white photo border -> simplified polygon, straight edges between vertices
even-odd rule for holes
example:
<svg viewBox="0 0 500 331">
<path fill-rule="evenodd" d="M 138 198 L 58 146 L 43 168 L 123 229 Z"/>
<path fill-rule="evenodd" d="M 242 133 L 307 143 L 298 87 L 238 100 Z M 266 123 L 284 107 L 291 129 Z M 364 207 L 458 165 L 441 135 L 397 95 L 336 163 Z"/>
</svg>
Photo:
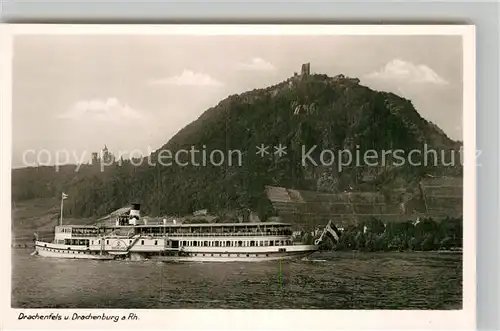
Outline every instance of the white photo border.
<svg viewBox="0 0 500 331">
<path fill-rule="evenodd" d="M 44 313 L 61 311 L 57 309 L 10 309 L 11 285 L 11 274 L 7 272 L 2 273 L 1 299 L 2 327 L 8 329 L 62 329 L 87 328 L 125 329 L 140 327 L 146 329 L 240 330 L 261 329 L 286 330 L 330 330 L 333 322 L 336 329 L 401 329 L 405 328 L 420 329 L 474 329 L 476 324 L 476 172 L 475 154 L 476 148 L 475 25 L 469 25 L 185 25 L 67 25 L 37 24 L 17 25 L 0 25 L 0 95 L 2 181 L 1 210 L 3 220 L 11 219 L 11 190 L 12 106 L 11 101 L 12 63 L 12 41 L 15 36 L 25 34 L 63 34 L 82 35 L 86 34 L 129 35 L 135 34 L 232 35 L 287 35 L 337 34 L 348 35 L 458 35 L 463 36 L 463 69 L 464 177 L 463 197 L 464 209 L 463 291 L 463 309 L 446 311 L 414 310 L 198 310 L 185 309 L 171 310 L 151 310 L 133 309 L 140 317 L 140 321 L 124 321 L 116 323 L 60 321 L 56 323 L 49 321 L 17 321 L 20 312 Z M 10 222 L 3 221 L 0 233 L 3 248 L 1 252 L 2 261 L 6 261 L 4 271 L 9 270 L 11 265 L 11 231 Z M 109 310 L 113 314 L 128 314 L 129 310 L 115 309 L 70 309 L 75 312 L 84 313 L 92 312 L 100 314 Z"/>
</svg>

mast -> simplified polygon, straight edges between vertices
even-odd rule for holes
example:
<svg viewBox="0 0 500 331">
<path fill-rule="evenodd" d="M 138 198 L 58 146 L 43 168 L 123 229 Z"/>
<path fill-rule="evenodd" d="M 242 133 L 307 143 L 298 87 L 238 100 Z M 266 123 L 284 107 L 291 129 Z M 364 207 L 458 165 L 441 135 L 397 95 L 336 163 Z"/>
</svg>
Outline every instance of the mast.
<svg viewBox="0 0 500 331">
<path fill-rule="evenodd" d="M 60 226 L 62 226 L 63 214 L 63 208 L 64 200 L 67 199 L 68 195 L 63 192 L 62 193 L 61 198 L 60 215 Z"/>
</svg>

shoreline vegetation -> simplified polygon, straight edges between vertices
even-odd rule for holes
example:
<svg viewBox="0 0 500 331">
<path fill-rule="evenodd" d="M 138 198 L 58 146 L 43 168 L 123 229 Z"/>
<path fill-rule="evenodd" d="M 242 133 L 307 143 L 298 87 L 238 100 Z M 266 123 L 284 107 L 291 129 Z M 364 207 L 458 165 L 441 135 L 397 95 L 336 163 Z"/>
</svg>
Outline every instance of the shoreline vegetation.
<svg viewBox="0 0 500 331">
<path fill-rule="evenodd" d="M 421 220 L 401 222 L 390 222 L 386 224 L 380 219 L 374 218 L 368 221 L 355 225 L 347 225 L 337 241 L 327 236 L 320 245 L 320 251 L 326 251 L 331 250 L 342 251 L 383 252 L 398 251 L 402 252 L 415 251 L 445 251 L 450 252 L 457 251 L 461 251 L 463 246 L 463 221 L 462 217 L 456 218 L 447 217 L 438 221 L 431 218 L 425 218 Z M 312 244 L 315 238 L 307 232 L 302 238 L 302 242 L 306 244 Z"/>
</svg>

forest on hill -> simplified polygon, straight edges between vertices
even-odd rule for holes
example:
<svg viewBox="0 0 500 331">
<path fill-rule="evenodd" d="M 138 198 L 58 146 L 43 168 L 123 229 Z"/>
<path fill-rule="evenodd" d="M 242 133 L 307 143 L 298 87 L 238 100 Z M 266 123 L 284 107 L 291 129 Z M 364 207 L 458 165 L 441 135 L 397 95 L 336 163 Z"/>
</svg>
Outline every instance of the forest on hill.
<svg viewBox="0 0 500 331">
<path fill-rule="evenodd" d="M 83 165 L 76 173 L 74 165 L 62 166 L 57 173 L 54 167 L 25 168 L 12 171 L 12 197 L 14 201 L 60 196 L 62 190 L 71 197 L 65 201 L 65 213 L 72 217 L 95 217 L 105 215 L 132 202 L 142 202 L 144 213 L 151 215 L 184 215 L 203 208 L 216 215 L 224 211 L 250 209 L 257 212 L 262 220 L 275 214 L 264 188 L 268 185 L 333 193 L 346 191 L 375 191 L 414 186 L 425 175 L 462 176 L 462 166 L 458 163 L 452 166 L 441 166 L 441 155 L 437 163 L 425 166 L 395 165 L 388 162 L 379 166 L 365 166 L 349 165 L 338 171 L 338 161 L 326 166 L 321 161 L 321 150 L 359 150 L 361 154 L 368 150 L 422 150 L 425 146 L 444 152 L 458 151 L 462 144 L 448 138 L 437 126 L 421 117 L 410 101 L 391 93 L 376 91 L 359 84 L 359 80 L 341 76 L 311 75 L 307 77 L 292 78 L 273 86 L 230 96 L 206 111 L 195 121 L 182 129 L 163 146 L 149 156 L 151 161 L 136 167 L 128 160 L 108 166 L 102 171 L 94 165 Z M 198 149 L 230 151 L 240 151 L 243 163 L 199 166 L 159 165 L 159 157 L 163 151 L 189 150 L 194 146 Z M 267 157 L 258 157 L 256 147 L 262 144 L 273 147 L 280 145 L 286 147 L 286 155 L 279 157 L 272 153 Z M 310 155 L 320 166 L 302 164 L 303 148 L 318 146 Z"/>
</svg>

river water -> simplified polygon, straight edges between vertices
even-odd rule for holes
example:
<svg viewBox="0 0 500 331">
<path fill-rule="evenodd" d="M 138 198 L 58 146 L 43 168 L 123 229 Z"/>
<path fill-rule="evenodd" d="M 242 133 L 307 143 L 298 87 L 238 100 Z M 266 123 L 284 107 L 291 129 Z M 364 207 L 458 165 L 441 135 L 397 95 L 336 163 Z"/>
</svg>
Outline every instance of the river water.
<svg viewBox="0 0 500 331">
<path fill-rule="evenodd" d="M 462 309 L 462 255 L 458 253 L 416 252 L 398 253 L 323 252 L 312 255 L 309 259 L 286 262 L 230 263 L 166 263 L 151 261 L 136 262 L 118 261 L 66 260 L 30 256 L 31 249 L 12 249 L 12 307 L 17 308 L 180 308 L 295 309 Z"/>
</svg>

